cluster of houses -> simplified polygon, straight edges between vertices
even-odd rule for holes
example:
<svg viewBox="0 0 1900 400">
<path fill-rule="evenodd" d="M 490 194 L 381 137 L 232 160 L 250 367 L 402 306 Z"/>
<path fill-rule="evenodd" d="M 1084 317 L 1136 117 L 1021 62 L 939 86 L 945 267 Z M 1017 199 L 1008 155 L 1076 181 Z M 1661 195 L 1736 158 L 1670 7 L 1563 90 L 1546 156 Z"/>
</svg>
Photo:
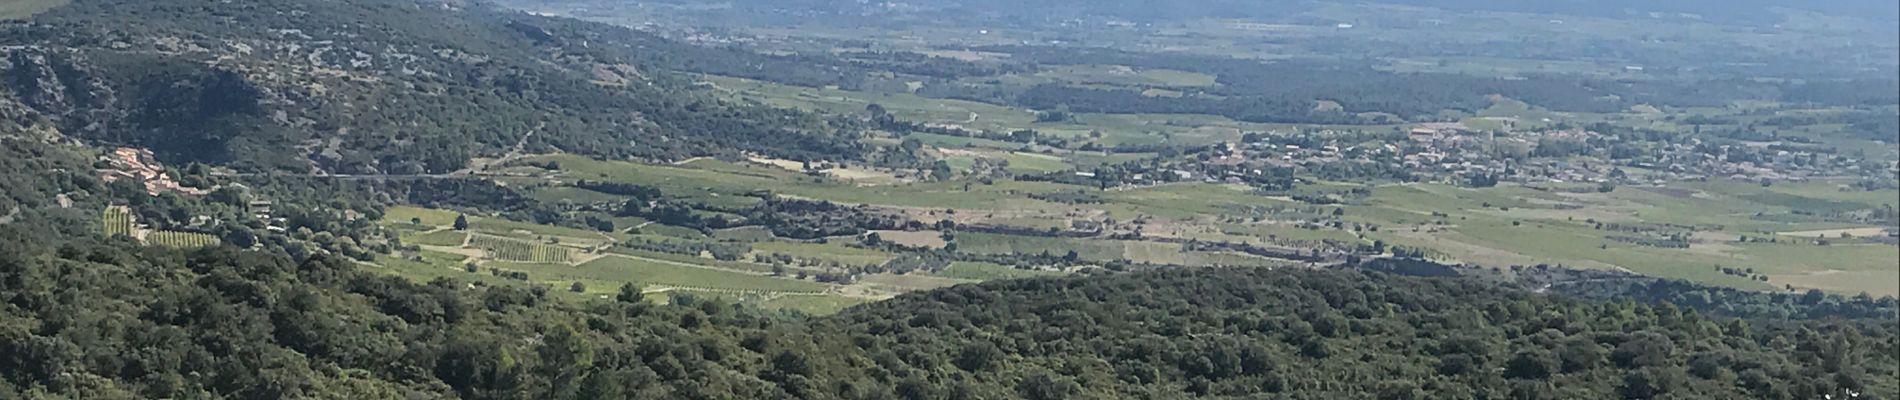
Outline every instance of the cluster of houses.
<svg viewBox="0 0 1900 400">
<path fill-rule="evenodd" d="M 1715 144 L 1696 139 L 1680 142 L 1635 142 L 1585 129 L 1564 129 L 1514 132 L 1505 134 L 1478 131 L 1457 123 L 1426 123 L 1404 130 L 1408 141 L 1375 140 L 1359 135 L 1323 131 L 1297 137 L 1283 134 L 1248 135 L 1248 140 L 1215 145 L 1197 162 L 1176 167 L 1193 173 L 1198 180 L 1235 182 L 1287 168 L 1302 171 L 1349 168 L 1362 171 L 1399 170 L 1414 178 L 1428 181 L 1461 182 L 1473 176 L 1488 176 L 1507 181 L 1530 182 L 1645 184 L 1716 177 L 1743 180 L 1795 181 L 1834 176 L 1893 176 L 1894 171 L 1865 166 L 1860 159 L 1815 148 L 1784 144 L 1751 142 Z M 1612 156 L 1608 147 L 1620 144 L 1632 151 Z"/>
<path fill-rule="evenodd" d="M 131 180 L 140 183 L 148 194 L 155 196 L 162 193 L 176 193 L 189 196 L 204 196 L 209 194 L 211 190 L 184 186 L 170 175 L 164 165 L 158 162 L 150 150 L 139 148 L 119 147 L 101 156 L 100 160 L 103 164 L 97 173 L 105 182 L 114 182 L 120 180 Z M 252 218 L 267 222 L 269 231 L 284 232 L 287 219 L 273 216 L 273 203 L 266 199 L 251 199 L 244 205 Z M 208 216 L 194 216 L 189 223 L 190 226 L 201 227 L 213 223 Z M 231 184 L 241 188 L 242 184 Z"/>
<path fill-rule="evenodd" d="M 141 183 L 149 195 L 156 195 L 166 192 L 173 192 L 195 196 L 207 195 L 207 190 L 182 186 L 167 174 L 164 166 L 156 161 L 151 150 L 136 148 L 120 147 L 101 157 L 106 166 L 98 171 L 100 178 L 107 182 L 114 182 L 123 179 L 129 179 Z"/>
</svg>

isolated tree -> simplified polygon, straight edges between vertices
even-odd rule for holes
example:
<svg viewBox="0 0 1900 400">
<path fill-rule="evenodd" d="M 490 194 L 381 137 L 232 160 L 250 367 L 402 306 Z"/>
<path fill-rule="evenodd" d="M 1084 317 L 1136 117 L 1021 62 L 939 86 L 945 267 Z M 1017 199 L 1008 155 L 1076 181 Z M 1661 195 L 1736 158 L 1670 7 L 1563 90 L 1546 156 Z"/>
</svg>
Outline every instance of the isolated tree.
<svg viewBox="0 0 1900 400">
<path fill-rule="evenodd" d="M 453 229 L 457 231 L 466 231 L 469 225 L 466 216 L 467 215 L 459 214 L 456 218 L 453 223 Z"/>
<path fill-rule="evenodd" d="M 626 283 L 621 286 L 615 297 L 616 301 L 627 303 L 638 303 L 643 301 L 643 293 L 638 285 L 631 283 Z"/>
</svg>

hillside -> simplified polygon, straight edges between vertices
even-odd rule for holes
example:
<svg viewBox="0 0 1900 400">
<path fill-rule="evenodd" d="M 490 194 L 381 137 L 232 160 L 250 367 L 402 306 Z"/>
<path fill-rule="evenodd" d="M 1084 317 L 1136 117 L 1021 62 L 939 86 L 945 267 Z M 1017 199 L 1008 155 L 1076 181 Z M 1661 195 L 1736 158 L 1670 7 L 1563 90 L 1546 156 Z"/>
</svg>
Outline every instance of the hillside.
<svg viewBox="0 0 1900 400">
<path fill-rule="evenodd" d="M 82 0 L 0 28 L 0 46 L 7 48 L 4 71 L 13 81 L 0 102 L 15 125 L 42 125 L 90 142 L 151 147 L 166 161 L 229 164 L 243 170 L 319 170 L 334 173 L 440 174 L 464 168 L 470 157 L 495 157 L 511 151 L 570 152 L 608 158 L 671 159 L 751 151 L 789 158 L 854 158 L 867 149 L 856 141 L 856 128 L 800 113 L 722 103 L 660 66 L 697 56 L 672 51 L 683 48 L 627 29 L 497 10 L 479 2 L 386 0 L 221 2 L 197 0 L 126 1 Z"/>
<path fill-rule="evenodd" d="M 1348 2 L 1211 0 L 838 2 L 834 1 L 624 2 L 591 18 L 631 15 L 749 26 L 753 19 L 814 23 L 794 31 L 720 31 L 719 25 L 611 25 L 501 9 L 483 0 L 71 0 L 1 10 L 0 54 L 0 399 L 1192 399 L 1900 399 L 1900 268 L 1894 115 L 1900 84 L 1886 74 L 1887 41 L 1864 52 L 1838 34 L 1874 25 L 1817 2 L 1814 15 L 1747 0 L 1726 11 L 1705 0 L 1660 5 L 1444 1 L 1457 32 L 1385 10 L 1414 0 Z M 1763 18 L 1798 18 L 1795 34 L 1728 35 Z M 1589 36 L 1539 35 L 1572 27 L 1499 15 L 1523 11 L 1567 16 Z M 1274 17 L 1287 10 L 1294 23 L 1203 21 L 1208 15 Z M 586 12 L 600 0 L 506 0 Z M 1675 30 L 1698 16 L 1646 17 L 1647 12 L 1729 11 Z M 1188 23 L 1160 26 L 1114 20 L 1118 15 Z"/>
<path fill-rule="evenodd" d="M 1415 278 L 1347 271 L 1204 269 L 1010 281 L 953 287 L 853 309 L 834 317 L 813 320 L 773 315 L 719 301 L 675 295 L 666 306 L 644 302 L 636 290 L 579 304 L 552 298 L 547 290 L 473 284 L 446 278 L 423 284 L 373 274 L 337 257 L 294 259 L 274 250 L 239 251 L 228 248 L 188 252 L 131 247 L 123 242 L 81 238 L 56 247 L 0 226 L 0 360 L 0 398 L 565 398 L 1042 399 L 1288 396 L 1330 398 L 1733 398 L 1800 399 L 1855 393 L 1894 399 L 1895 330 L 1892 320 L 1746 321 L 1712 317 L 1672 306 L 1579 302 L 1459 280 Z"/>
</svg>

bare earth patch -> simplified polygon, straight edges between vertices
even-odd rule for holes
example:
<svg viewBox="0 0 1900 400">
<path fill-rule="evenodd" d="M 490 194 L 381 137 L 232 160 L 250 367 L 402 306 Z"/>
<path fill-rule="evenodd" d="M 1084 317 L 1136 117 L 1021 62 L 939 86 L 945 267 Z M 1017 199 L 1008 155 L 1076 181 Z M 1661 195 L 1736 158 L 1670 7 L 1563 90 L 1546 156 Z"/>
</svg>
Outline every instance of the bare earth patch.
<svg viewBox="0 0 1900 400">
<path fill-rule="evenodd" d="M 947 244 L 942 238 L 940 233 L 936 231 L 906 231 L 885 230 L 881 231 L 874 231 L 884 240 L 908 246 L 920 246 L 934 248 L 942 248 Z"/>
</svg>

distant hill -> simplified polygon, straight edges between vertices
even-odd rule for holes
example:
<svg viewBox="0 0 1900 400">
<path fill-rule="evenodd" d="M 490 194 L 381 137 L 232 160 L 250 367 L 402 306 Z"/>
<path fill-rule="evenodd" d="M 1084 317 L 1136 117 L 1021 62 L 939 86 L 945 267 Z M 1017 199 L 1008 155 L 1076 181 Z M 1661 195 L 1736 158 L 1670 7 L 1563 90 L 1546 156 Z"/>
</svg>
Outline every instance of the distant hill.
<svg viewBox="0 0 1900 400">
<path fill-rule="evenodd" d="M 1533 1 L 1493 0 L 1370 0 L 1379 3 L 1388 3 L 1440 8 L 1449 10 L 1517 12 L 1608 17 L 1631 16 L 1643 16 L 1652 13 L 1691 14 L 1708 19 L 1738 22 L 1772 23 L 1778 21 L 1783 12 L 1794 10 L 1818 12 L 1834 16 L 1862 18 L 1878 21 L 1896 22 L 1893 17 L 1900 14 L 1900 3 L 1888 0 L 1686 0 L 1664 1 L 1622 0 L 1555 0 Z"/>
<path fill-rule="evenodd" d="M 197 161 L 229 164 L 246 170 L 323 170 L 335 173 L 442 173 L 462 168 L 470 157 L 500 155 L 518 146 L 535 152 L 562 151 L 612 158 L 669 159 L 753 151 L 789 158 L 855 158 L 864 151 L 853 127 L 795 112 L 723 103 L 670 70 L 683 63 L 744 63 L 744 58 L 703 59 L 710 51 L 678 45 L 624 28 L 511 12 L 468 1 L 362 0 L 315 1 L 81 0 L 22 21 L 0 25 L 0 71 L 14 83 L 0 90 L 0 113 L 23 125 L 45 124 L 80 140 L 151 147 L 169 162 Z"/>
<path fill-rule="evenodd" d="M 899 13 L 932 10 L 985 14 L 1000 14 L 1022 19 L 1050 18 L 1059 19 L 1083 16 L 1112 17 L 1138 21 L 1158 21 L 1186 18 L 1252 18 L 1275 19 L 1298 13 L 1312 11 L 1342 2 L 1306 0 L 1034 0 L 1027 1 L 971 0 L 860 2 L 816 0 L 738 0 L 730 3 L 741 8 L 818 11 L 848 14 L 871 13 Z M 1616 0 L 1553 0 L 1533 1 L 1511 0 L 1362 0 L 1351 3 L 1408 5 L 1458 11 L 1484 11 L 1608 17 L 1644 16 L 1650 13 L 1691 14 L 1707 19 L 1732 22 L 1769 23 L 1779 20 L 1784 12 L 1795 10 L 1819 12 L 1836 16 L 1890 21 L 1900 10 L 1900 3 L 1883 0 L 1692 0 L 1670 1 Z M 686 0 L 649 0 L 643 2 L 665 4 L 692 4 L 697 2 Z M 518 4 L 531 1 L 512 0 Z"/>
</svg>

